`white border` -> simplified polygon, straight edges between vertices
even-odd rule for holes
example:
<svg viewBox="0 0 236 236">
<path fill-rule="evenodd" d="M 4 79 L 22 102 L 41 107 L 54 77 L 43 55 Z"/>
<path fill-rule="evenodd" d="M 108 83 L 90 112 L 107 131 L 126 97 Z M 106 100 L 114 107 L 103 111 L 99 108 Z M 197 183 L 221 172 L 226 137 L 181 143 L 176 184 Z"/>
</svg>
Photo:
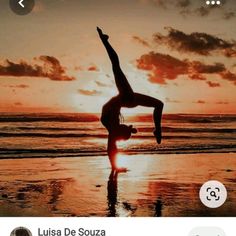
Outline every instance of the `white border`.
<svg viewBox="0 0 236 236">
<path fill-rule="evenodd" d="M 175 218 L 145 218 L 141 217 L 137 218 L 95 218 L 85 218 L 81 217 L 67 218 L 48 218 L 28 217 L 30 218 L 22 217 L 18 217 L 6 218 L 4 217 L 0 219 L 1 236 L 10 236 L 11 231 L 15 228 L 21 226 L 25 226 L 32 232 L 33 236 L 38 236 L 38 228 L 45 229 L 59 229 L 64 231 L 64 228 L 69 228 L 77 230 L 80 228 L 91 229 L 106 229 L 106 236 L 181 236 L 188 236 L 192 229 L 198 227 L 218 227 L 224 230 L 227 236 L 236 236 L 236 217 L 232 218 L 227 217 L 213 218 L 181 218 L 183 217 Z"/>
</svg>

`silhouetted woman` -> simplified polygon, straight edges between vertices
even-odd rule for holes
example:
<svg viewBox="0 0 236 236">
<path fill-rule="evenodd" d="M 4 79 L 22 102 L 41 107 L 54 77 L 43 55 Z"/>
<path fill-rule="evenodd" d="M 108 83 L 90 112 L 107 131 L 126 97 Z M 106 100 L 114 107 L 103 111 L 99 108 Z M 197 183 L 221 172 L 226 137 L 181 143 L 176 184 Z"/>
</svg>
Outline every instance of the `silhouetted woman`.
<svg viewBox="0 0 236 236">
<path fill-rule="evenodd" d="M 120 111 L 122 107 L 133 108 L 137 106 L 152 107 L 154 108 L 153 117 L 155 125 L 154 135 L 156 138 L 158 144 L 160 144 L 162 136 L 161 133 L 161 120 L 163 107 L 163 103 L 159 100 L 152 97 L 137 93 L 133 91 L 126 77 L 122 71 L 120 67 L 119 59 L 117 54 L 112 47 L 108 41 L 109 36 L 103 33 L 101 29 L 97 27 L 98 32 L 101 40 L 106 49 L 112 64 L 113 74 L 114 72 L 115 81 L 119 94 L 111 99 L 103 106 L 101 120 L 102 124 L 105 126 L 109 133 L 108 138 L 108 146 L 107 150 L 112 169 L 113 170 L 119 171 L 116 164 L 116 155 L 118 151 L 117 148 L 116 142 L 120 140 L 128 140 L 131 136 L 132 133 L 137 133 L 137 131 L 132 125 L 128 126 L 120 123 Z"/>
</svg>

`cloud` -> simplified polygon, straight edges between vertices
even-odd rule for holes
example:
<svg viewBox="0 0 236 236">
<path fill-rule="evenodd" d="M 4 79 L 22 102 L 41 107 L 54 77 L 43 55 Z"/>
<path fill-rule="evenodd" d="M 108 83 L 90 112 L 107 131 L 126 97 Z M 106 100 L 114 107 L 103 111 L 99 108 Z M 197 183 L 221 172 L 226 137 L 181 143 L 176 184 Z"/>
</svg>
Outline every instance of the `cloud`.
<svg viewBox="0 0 236 236">
<path fill-rule="evenodd" d="M 140 58 L 136 60 L 136 64 L 137 68 L 143 70 L 148 71 L 149 81 L 152 83 L 163 84 L 167 84 L 167 80 L 176 80 L 179 76 L 183 75 L 187 76 L 191 80 L 200 80 L 205 81 L 210 87 L 219 86 L 215 83 L 209 83 L 209 81 L 206 81 L 206 76 L 215 74 L 221 77 L 219 78 L 233 82 L 236 86 L 236 75 L 231 72 L 221 63 L 217 63 L 209 65 L 199 61 L 190 61 L 186 59 L 182 60 L 178 59 L 167 54 L 156 53 L 154 52 L 150 52 L 147 54 L 143 54 Z"/>
<path fill-rule="evenodd" d="M 171 103 L 181 103 L 181 102 L 177 100 L 173 100 L 173 99 L 167 97 L 165 100 L 166 102 Z"/>
<path fill-rule="evenodd" d="M 205 104 L 206 102 L 203 100 L 199 100 L 193 103 L 201 104 Z"/>
<path fill-rule="evenodd" d="M 166 11 L 170 10 L 175 11 L 184 17 L 195 15 L 195 16 L 206 17 L 210 15 L 212 11 L 215 17 L 216 16 L 220 17 L 225 20 L 229 20 L 236 16 L 233 11 L 228 12 L 226 8 L 230 9 L 235 10 L 233 4 L 230 5 L 230 2 L 225 0 L 221 0 L 221 4 L 220 6 L 216 4 L 207 6 L 204 1 L 184 0 L 139 0 L 142 2 L 148 4 L 150 4 L 159 8 L 161 8 Z M 226 4 L 228 4 L 227 8 L 222 6 Z M 220 12 L 219 10 L 220 7 Z"/>
<path fill-rule="evenodd" d="M 199 72 L 197 73 L 209 74 L 213 74 L 222 72 L 226 70 L 225 66 L 223 65 L 225 64 L 220 63 L 216 63 L 212 65 L 208 65 L 201 63 L 203 62 L 196 61 L 194 61 L 189 64 L 191 65 L 193 70 Z"/>
<path fill-rule="evenodd" d="M 145 40 L 138 36 L 133 36 L 133 40 L 134 40 L 140 44 L 146 47 L 150 47 L 150 43 L 149 45 L 148 41 Z"/>
<path fill-rule="evenodd" d="M 45 73 L 46 77 L 47 77 L 52 80 L 61 81 L 68 81 L 75 80 L 75 78 L 73 77 L 68 76 L 65 74 L 65 70 L 61 65 L 58 59 L 54 57 L 50 56 L 40 56 L 39 59 L 43 61 L 44 61 L 45 64 L 44 65 L 45 69 L 48 65 L 49 67 L 49 71 Z"/>
<path fill-rule="evenodd" d="M 227 57 L 236 57 L 236 42 L 232 40 L 225 40 L 209 34 L 204 33 L 194 32 L 190 34 L 185 33 L 176 29 L 169 27 L 164 28 L 168 31 L 167 36 L 160 33 L 153 34 L 154 41 L 157 45 L 161 44 L 167 46 L 171 49 L 183 53 L 192 53 L 207 56 L 211 55 L 215 53 L 221 54 Z"/>
<path fill-rule="evenodd" d="M 191 1 L 189 0 L 178 0 L 180 1 L 176 1 L 176 6 L 183 8 L 187 7 L 191 5 Z"/>
<path fill-rule="evenodd" d="M 83 69 L 83 67 L 79 66 L 75 66 L 74 69 L 76 71 L 82 71 Z"/>
<path fill-rule="evenodd" d="M 235 17 L 236 16 L 235 12 L 225 12 L 223 18 L 226 20 L 230 20 L 230 19 Z"/>
<path fill-rule="evenodd" d="M 100 87 L 112 87 L 112 85 L 106 84 L 99 81 L 95 81 L 96 85 Z"/>
<path fill-rule="evenodd" d="M 221 78 L 229 81 L 234 83 L 235 86 L 236 84 L 236 74 L 233 73 L 228 70 L 226 70 L 220 73 Z"/>
<path fill-rule="evenodd" d="M 96 96 L 101 94 L 101 92 L 96 90 L 89 90 L 79 89 L 78 92 L 83 95 L 88 96 Z"/>
<path fill-rule="evenodd" d="M 230 103 L 226 101 L 219 101 L 214 104 L 222 105 L 226 105 Z"/>
<path fill-rule="evenodd" d="M 17 88 L 24 89 L 29 88 L 29 86 L 24 84 L 21 84 L 17 85 L 12 85 L 2 86 L 4 87 L 13 88 Z"/>
<path fill-rule="evenodd" d="M 202 17 L 208 16 L 209 15 L 211 10 L 210 10 L 209 6 L 208 8 L 206 7 L 200 6 L 202 7 L 197 8 L 195 11 L 197 14 L 198 15 Z"/>
<path fill-rule="evenodd" d="M 76 79 L 67 75 L 66 74 L 64 67 L 62 67 L 58 59 L 54 57 L 50 56 L 41 56 L 38 58 L 34 58 L 39 62 L 41 62 L 41 64 L 35 64 L 33 65 L 27 62 L 22 60 L 18 63 L 13 62 L 7 59 L 4 63 L 0 65 L 0 76 L 4 76 L 27 77 L 45 77 L 55 81 L 71 81 Z"/>
<path fill-rule="evenodd" d="M 97 66 L 93 65 L 89 67 L 88 70 L 89 71 L 99 71 L 99 68 Z"/>
<path fill-rule="evenodd" d="M 184 75 L 188 73 L 188 63 L 189 62 L 180 60 L 169 55 L 165 54 L 150 52 L 149 54 L 145 54 L 140 57 L 137 61 L 137 68 L 140 69 L 150 71 L 149 78 L 150 82 L 155 83 L 162 84 L 166 84 L 166 80 L 174 80 L 180 75 Z"/>
<path fill-rule="evenodd" d="M 17 106 L 21 106 L 24 105 L 20 102 L 15 102 L 14 105 Z"/>
<path fill-rule="evenodd" d="M 141 0 L 141 2 L 146 3 L 148 3 L 164 9 L 167 9 L 172 7 L 177 8 L 185 8 L 190 6 L 191 5 L 191 1 L 189 0 Z"/>
<path fill-rule="evenodd" d="M 210 82 L 212 81 L 208 81 L 206 82 L 209 86 L 210 87 L 215 88 L 216 87 L 220 87 L 220 83 Z"/>
</svg>

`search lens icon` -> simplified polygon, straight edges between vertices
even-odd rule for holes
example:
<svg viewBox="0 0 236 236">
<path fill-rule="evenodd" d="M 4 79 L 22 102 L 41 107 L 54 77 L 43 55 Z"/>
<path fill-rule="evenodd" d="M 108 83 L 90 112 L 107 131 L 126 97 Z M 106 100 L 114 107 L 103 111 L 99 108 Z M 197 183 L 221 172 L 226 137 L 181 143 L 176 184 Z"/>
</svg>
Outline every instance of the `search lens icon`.
<svg viewBox="0 0 236 236">
<path fill-rule="evenodd" d="M 216 197 L 216 192 L 215 191 L 211 191 L 210 193 L 210 197 L 211 196 L 216 198 L 217 196 Z"/>
</svg>

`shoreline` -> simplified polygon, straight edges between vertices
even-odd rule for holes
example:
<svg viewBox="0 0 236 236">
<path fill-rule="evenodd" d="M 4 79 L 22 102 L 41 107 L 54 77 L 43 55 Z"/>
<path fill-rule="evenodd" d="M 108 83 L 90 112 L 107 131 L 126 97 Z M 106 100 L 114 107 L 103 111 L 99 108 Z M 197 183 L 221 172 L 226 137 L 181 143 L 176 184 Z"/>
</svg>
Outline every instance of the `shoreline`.
<svg viewBox="0 0 236 236">
<path fill-rule="evenodd" d="M 32 151 L 27 151 L 20 153 L 15 153 L 15 151 L 13 151 L 9 153 L 1 153 L 1 149 L 0 151 L 0 162 L 1 160 L 14 159 L 21 159 L 42 158 L 64 158 L 69 157 L 67 158 L 86 157 L 107 156 L 107 155 L 106 151 L 94 152 L 62 152 L 57 151 L 47 152 L 37 152 L 40 150 Z M 119 154 L 130 156 L 131 155 L 142 155 L 140 154 L 147 155 L 169 155 L 196 154 L 224 154 L 226 153 L 231 154 L 236 153 L 236 148 L 232 148 L 232 150 L 221 150 L 217 149 L 199 150 L 192 150 L 170 151 L 169 150 L 153 151 L 144 150 L 138 152 L 130 150 L 131 151 L 120 151 Z"/>
</svg>

